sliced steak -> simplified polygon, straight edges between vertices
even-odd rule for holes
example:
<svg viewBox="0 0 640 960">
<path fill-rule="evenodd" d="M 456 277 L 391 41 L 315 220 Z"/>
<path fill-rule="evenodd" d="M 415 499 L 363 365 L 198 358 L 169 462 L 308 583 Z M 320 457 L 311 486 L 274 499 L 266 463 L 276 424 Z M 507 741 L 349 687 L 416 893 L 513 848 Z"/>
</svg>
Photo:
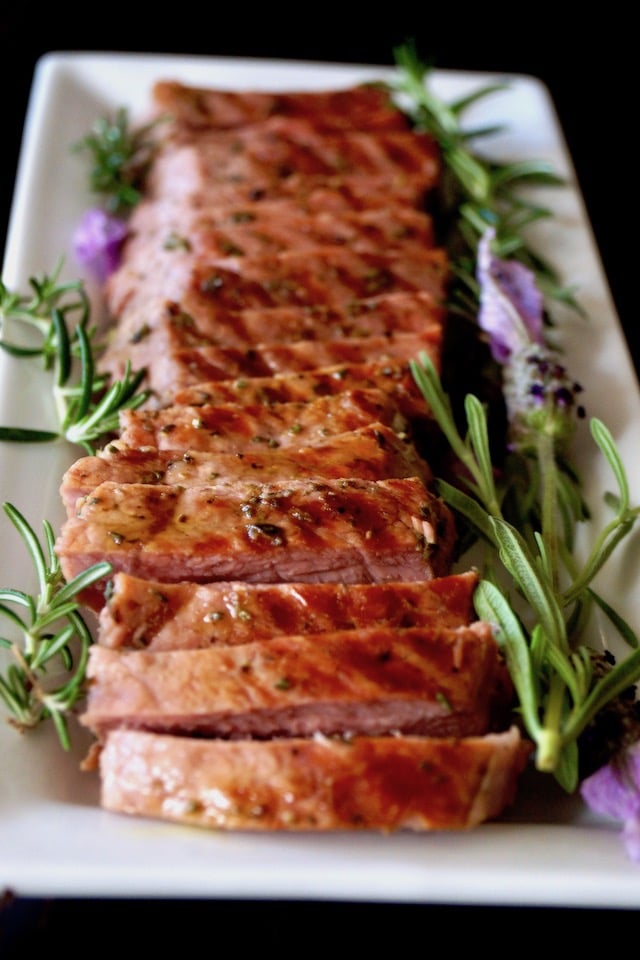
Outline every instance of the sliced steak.
<svg viewBox="0 0 640 960">
<path fill-rule="evenodd" d="M 397 582 L 380 584 L 306 583 L 272 584 L 250 584 L 238 581 L 203 584 L 184 582 L 172 584 L 146 580 L 121 573 L 115 575 L 105 605 L 100 611 L 97 642 L 111 648 L 147 649 L 151 651 L 204 648 L 217 645 L 235 645 L 264 640 L 274 636 L 325 632 L 384 625 L 396 628 L 423 626 L 457 627 L 470 624 L 474 617 L 473 594 L 479 578 L 473 570 L 420 582 Z"/>
<path fill-rule="evenodd" d="M 137 369 L 145 366 L 161 351 L 203 346 L 248 347 L 269 343 L 368 337 L 401 333 L 420 333 L 431 336 L 435 344 L 441 341 L 445 323 L 445 309 L 432 295 L 424 291 L 404 291 L 361 300 L 349 300 L 334 305 L 324 304 L 253 308 L 238 311 L 218 310 L 198 291 L 190 289 L 181 299 L 180 303 L 160 297 L 148 298 L 142 308 L 128 310 L 114 328 L 110 337 L 111 350 L 129 351 L 132 364 Z"/>
<path fill-rule="evenodd" d="M 88 695 L 81 723 L 100 737 L 115 727 L 215 737 L 269 739 L 282 736 L 414 734 L 428 736 L 467 736 L 489 732 L 497 698 L 504 698 L 504 666 L 489 624 L 477 622 L 459 628 L 378 626 L 317 634 L 287 635 L 241 645 L 155 652 L 115 650 L 93 644 L 87 665 Z"/>
<path fill-rule="evenodd" d="M 428 293 L 414 292 L 387 295 L 365 301 L 353 301 L 337 307 L 285 307 L 239 311 L 212 311 L 209 305 L 194 304 L 189 297 L 183 300 L 183 306 L 161 299 L 150 301 L 142 308 L 130 311 L 111 333 L 107 348 L 99 359 L 99 368 L 120 380 L 128 361 L 135 370 L 147 369 L 149 382 L 156 385 L 163 379 L 157 372 L 156 365 L 182 350 L 209 348 L 231 350 L 230 356 L 261 350 L 263 346 L 279 344 L 289 347 L 300 341 L 326 342 L 337 340 L 355 341 L 377 337 L 377 344 L 382 343 L 381 337 L 388 337 L 392 346 L 396 337 L 411 334 L 428 346 L 431 356 L 439 360 L 444 331 L 444 312 Z M 366 350 L 368 344 L 361 344 L 359 350 Z M 329 345 L 319 349 L 331 350 Z"/>
<path fill-rule="evenodd" d="M 109 289 L 108 307 L 112 314 L 129 328 L 141 325 L 140 312 L 150 303 L 154 304 L 166 300 L 174 302 L 182 312 L 192 317 L 201 327 L 205 320 L 209 321 L 208 331 L 214 332 L 217 317 L 249 310 L 283 307 L 296 307 L 345 310 L 355 300 L 363 300 L 399 292 L 426 292 L 442 308 L 449 280 L 449 264 L 445 253 L 441 248 L 413 249 L 405 251 L 362 251 L 338 246 L 324 245 L 250 257 L 195 258 L 191 255 L 164 257 L 160 269 L 152 250 L 146 264 L 146 268 L 157 276 L 146 283 L 135 269 L 131 274 L 126 267 L 112 279 Z M 153 327 L 153 321 L 147 317 L 143 322 Z"/>
<path fill-rule="evenodd" d="M 434 221 L 428 213 L 402 205 L 384 209 L 305 212 L 285 199 L 254 204 L 249 207 L 218 205 L 202 208 L 182 208 L 171 201 L 143 199 L 133 210 L 127 222 L 128 234 L 123 249 L 123 259 L 145 277 L 145 261 L 163 252 L 167 260 L 172 256 L 215 259 L 228 256 L 254 256 L 303 247 L 335 246 L 366 250 L 389 250 L 426 249 L 435 245 Z"/>
<path fill-rule="evenodd" d="M 101 779 L 101 806 L 111 812 L 219 830 L 310 832 L 347 831 L 467 831 L 499 816 L 515 801 L 519 780 L 531 753 L 531 746 L 514 727 L 504 732 L 469 738 L 387 737 L 324 738 L 232 741 L 197 739 L 121 729 L 112 731 L 98 756 Z"/>
<path fill-rule="evenodd" d="M 172 397 L 174 403 L 186 403 L 192 405 L 237 402 L 270 404 L 278 402 L 308 401 L 315 397 L 338 393 L 358 387 L 365 389 L 377 389 L 389 394 L 396 403 L 401 413 L 411 421 L 433 417 L 414 379 L 408 363 L 387 360 L 362 364 L 345 364 L 299 371 L 294 373 L 282 373 L 267 377 L 243 377 L 232 380 L 211 380 L 178 389 Z"/>
<path fill-rule="evenodd" d="M 152 389 L 156 400 L 148 406 L 165 405 L 172 402 L 173 395 L 187 387 L 206 381 L 252 378 L 313 371 L 328 367 L 383 365 L 387 369 L 401 367 L 407 372 L 409 361 L 425 353 L 439 368 L 441 361 L 440 344 L 429 334 L 398 333 L 385 336 L 349 338 L 321 341 L 299 341 L 291 344 L 277 343 L 262 343 L 246 349 L 203 346 L 181 349 L 158 355 L 148 367 L 147 385 Z M 111 353 L 108 364 L 102 364 L 105 373 L 112 372 L 118 379 L 122 376 L 129 351 Z"/>
<path fill-rule="evenodd" d="M 128 447 L 153 447 L 160 450 L 203 451 L 226 453 L 266 449 L 292 449 L 324 443 L 328 438 L 376 423 L 383 423 L 402 435 L 407 436 L 407 423 L 390 396 L 377 390 L 355 389 L 338 394 L 319 397 L 308 402 L 294 401 L 269 405 L 232 403 L 191 406 L 184 404 L 176 404 L 155 409 L 122 410 L 120 417 L 120 440 Z"/>
<path fill-rule="evenodd" d="M 259 257 L 227 257 L 217 261 L 199 263 L 194 270 L 193 282 L 217 309 L 236 310 L 294 305 L 307 306 L 319 305 L 328 306 L 400 291 L 425 291 L 439 302 L 444 302 L 449 276 L 448 257 L 441 248 L 432 248 L 410 254 L 384 253 L 362 253 L 331 246 L 302 251 L 291 251 Z"/>
<path fill-rule="evenodd" d="M 119 441 L 108 444 L 98 455 L 79 458 L 65 472 L 60 489 L 61 498 L 70 517 L 75 514 L 78 499 L 89 495 L 96 486 L 107 480 L 119 483 L 158 483 L 191 486 L 223 482 L 234 483 L 239 480 L 263 482 L 305 477 L 338 478 L 356 477 L 372 480 L 394 477 L 418 476 L 425 482 L 431 479 L 431 471 L 411 442 L 400 438 L 392 429 L 380 422 L 319 442 L 316 446 L 253 450 L 219 454 L 191 449 L 183 453 L 146 447 L 129 447 Z"/>
<path fill-rule="evenodd" d="M 253 211 L 234 210 L 186 211 L 155 202 L 137 207 L 128 222 L 129 234 L 123 250 L 121 265 L 108 279 L 105 290 L 107 306 L 112 316 L 119 317 L 130 301 L 156 295 L 169 278 L 187 276 L 191 266 L 199 260 L 210 261 L 229 256 L 255 257 L 292 250 L 314 249 L 320 246 L 347 247 L 356 252 L 400 252 L 421 251 L 434 246 L 432 220 L 427 214 L 407 207 L 366 211 L 307 214 L 284 202 L 256 205 Z"/>
<path fill-rule="evenodd" d="M 163 80 L 155 83 L 152 92 L 153 113 L 158 117 L 170 116 L 169 134 L 176 125 L 182 131 L 196 133 L 202 129 L 230 129 L 261 122 L 275 116 L 305 119 L 313 124 L 316 129 L 328 132 L 340 130 L 400 130 L 410 128 L 407 118 L 393 102 L 388 91 L 383 85 L 363 84 L 341 89 L 325 91 L 245 91 L 209 88 L 189 85 L 177 81 Z M 163 122 L 157 130 L 159 136 L 167 135 L 167 128 Z"/>
<path fill-rule="evenodd" d="M 125 261 L 122 267 L 112 275 L 106 288 L 106 303 L 111 316 L 117 320 L 116 334 L 134 343 L 140 339 L 142 330 L 152 330 L 163 322 L 172 322 L 179 330 L 192 328 L 210 343 L 237 342 L 236 328 L 243 330 L 242 340 L 253 342 L 268 339 L 311 337 L 315 339 L 340 336 L 367 336 L 385 331 L 427 329 L 437 322 L 442 326 L 446 315 L 442 298 L 426 289 L 393 290 L 362 298 L 350 297 L 312 303 L 281 303 L 265 307 L 261 305 L 230 309 L 213 298 L 199 273 L 193 269 L 194 259 L 179 255 L 167 256 L 164 264 L 157 268 L 152 252 L 140 265 Z M 268 335 L 264 332 L 268 322 Z"/>
<path fill-rule="evenodd" d="M 380 582 L 428 579 L 450 573 L 456 539 L 453 513 L 416 478 L 380 480 L 296 480 L 259 484 L 216 485 L 186 488 L 157 484 L 100 484 L 78 508 L 77 516 L 66 521 L 55 544 L 64 577 L 70 579 L 98 561 L 109 561 L 113 570 L 169 582 L 239 580 L 254 582 Z M 103 594 L 100 586 L 84 595 L 88 604 L 101 606 Z"/>
<path fill-rule="evenodd" d="M 420 181 L 425 191 L 436 187 L 441 171 L 439 146 L 429 134 L 412 130 L 370 131 L 347 130 L 331 132 L 319 130 L 305 119 L 274 117 L 262 122 L 231 130 L 202 130 L 196 135 L 176 135 L 163 139 L 147 178 L 147 194 L 154 198 L 171 197 L 174 202 L 185 203 L 195 194 L 213 195 L 227 184 L 278 188 L 292 178 L 372 177 L 391 182 L 404 179 Z"/>
</svg>

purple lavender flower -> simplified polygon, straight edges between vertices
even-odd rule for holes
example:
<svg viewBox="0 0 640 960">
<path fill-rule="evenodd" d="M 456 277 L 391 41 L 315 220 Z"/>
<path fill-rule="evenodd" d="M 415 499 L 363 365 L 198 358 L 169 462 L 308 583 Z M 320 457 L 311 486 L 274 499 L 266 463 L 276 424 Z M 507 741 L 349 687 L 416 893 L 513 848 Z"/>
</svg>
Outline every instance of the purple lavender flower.
<svg viewBox="0 0 640 960">
<path fill-rule="evenodd" d="M 79 263 L 88 269 L 102 283 L 118 267 L 122 245 L 127 233 L 127 222 L 99 208 L 90 208 L 83 216 L 73 236 L 74 253 Z"/>
<path fill-rule="evenodd" d="M 537 284 L 535 274 L 519 262 L 504 260 L 492 255 L 491 244 L 496 232 L 488 228 L 478 244 L 477 275 L 480 291 L 478 324 L 489 336 L 492 355 L 503 367 L 503 389 L 510 426 L 510 446 L 524 450 L 535 447 L 539 433 L 552 436 L 562 444 L 575 430 L 575 416 L 582 419 L 585 410 L 577 401 L 582 387 L 571 379 L 558 357 L 547 345 L 544 338 L 544 298 Z"/>
<path fill-rule="evenodd" d="M 623 825 L 622 836 L 628 855 L 632 860 L 640 862 L 640 741 L 637 741 L 606 765 L 602 767 L 583 781 L 580 788 L 581 796 L 589 808 L 595 813 L 621 821 Z"/>
<path fill-rule="evenodd" d="M 548 347 L 530 343 L 529 346 L 513 352 L 503 366 L 503 391 L 509 420 L 512 445 L 525 449 L 530 444 L 535 445 L 537 434 L 544 433 L 553 437 L 560 446 L 574 434 L 577 419 L 585 418 L 585 410 L 579 399 L 582 392 L 582 386 L 571 379 L 565 367 Z"/>
<path fill-rule="evenodd" d="M 509 261 L 497 258 L 490 250 L 496 231 L 488 229 L 479 242 L 477 260 L 477 279 L 480 286 L 480 305 L 478 320 L 480 326 L 489 336 L 492 355 L 500 363 L 505 363 L 513 353 L 520 351 L 532 343 L 542 344 L 543 320 L 543 297 L 537 286 L 534 273 L 517 261 Z"/>
</svg>

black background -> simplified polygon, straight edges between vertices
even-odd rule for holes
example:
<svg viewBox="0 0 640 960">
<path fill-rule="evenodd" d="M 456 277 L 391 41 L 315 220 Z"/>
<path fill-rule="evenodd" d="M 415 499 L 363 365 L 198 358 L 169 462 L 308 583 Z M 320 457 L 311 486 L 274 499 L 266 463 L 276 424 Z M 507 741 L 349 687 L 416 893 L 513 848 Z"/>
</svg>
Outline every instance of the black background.
<svg viewBox="0 0 640 960">
<path fill-rule="evenodd" d="M 63 7 L 37 12 L 31 3 L 0 15 L 0 250 L 4 245 L 25 113 L 36 61 L 45 51 L 123 51 L 289 59 L 392 65 L 394 47 L 413 38 L 422 56 L 442 68 L 512 72 L 535 75 L 547 85 L 562 124 L 611 289 L 638 370 L 640 350 L 635 295 L 638 204 L 637 99 L 635 28 L 618 4 L 599 5 L 591 15 L 583 5 L 578 18 L 564 19 L 560 4 L 468 5 L 450 3 L 437 10 L 429 6 L 346 4 L 261 5 L 251 11 L 243 4 L 173 5 L 169 7 L 86 5 L 69 12 Z M 521 952 L 525 936 L 534 950 L 546 947 L 560 931 L 574 949 L 596 933 L 623 948 L 619 937 L 637 922 L 637 911 L 538 908 L 306 902 L 32 900 L 14 897 L 7 891 L 0 903 L 0 956 L 79 935 L 82 950 L 100 945 L 125 957 L 144 949 L 163 955 L 176 945 L 208 950 L 269 948 L 305 954 L 338 950 L 340 954 L 375 947 L 427 951 L 477 946 Z"/>
</svg>

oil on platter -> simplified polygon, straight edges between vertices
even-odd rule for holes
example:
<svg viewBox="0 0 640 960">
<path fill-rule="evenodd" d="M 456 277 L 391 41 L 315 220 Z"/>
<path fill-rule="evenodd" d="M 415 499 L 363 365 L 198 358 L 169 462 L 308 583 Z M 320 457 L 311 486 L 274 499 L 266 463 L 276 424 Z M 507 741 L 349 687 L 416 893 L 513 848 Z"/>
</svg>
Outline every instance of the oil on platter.
<svg viewBox="0 0 640 960">
<path fill-rule="evenodd" d="M 548 777 L 526 773 L 517 803 L 504 818 L 466 833 L 402 834 L 224 834 L 119 816 L 100 810 L 95 775 L 81 772 L 80 763 L 89 745 L 84 731 L 72 726 L 73 749 L 63 753 L 51 729 L 22 736 L 4 721 L 0 728 L 0 887 L 21 896 L 268 898 L 466 904 L 640 907 L 640 867 L 627 860 L 616 823 L 596 819 L 574 798 L 566 796 Z M 89 202 L 86 167 L 70 148 L 102 116 L 126 105 L 133 120 L 143 116 L 152 83 L 159 78 L 238 89 L 319 89 L 390 77 L 391 68 L 378 66 L 124 54 L 51 53 L 37 65 L 26 122 L 2 277 L 8 288 L 27 293 L 29 277 L 51 271 L 62 255 L 66 279 L 81 277 L 71 252 L 71 233 Z M 561 332 L 572 375 L 584 385 L 588 414 L 600 417 L 611 429 L 630 473 L 631 501 L 640 502 L 640 400 L 634 371 L 611 299 L 565 143 L 547 89 L 534 77 L 439 71 L 433 75 L 434 90 L 447 101 L 497 79 L 507 87 L 477 104 L 473 121 L 499 123 L 504 128 L 483 146 L 497 159 L 547 159 L 566 180 L 566 187 L 547 190 L 541 198 L 553 208 L 554 217 L 537 226 L 531 238 L 552 260 L 566 282 L 576 286 L 587 317 L 563 316 Z M 58 526 L 63 520 L 58 488 L 63 471 L 79 452 L 63 444 L 43 447 L 5 443 L 0 449 L 1 501 L 13 503 L 38 530 L 43 518 Z M 34 364 L 0 355 L 0 424 L 48 426 L 52 416 L 49 377 Z M 640 624 L 638 543 L 632 540 L 614 559 L 598 587 L 634 624 Z M 16 533 L 5 518 L 0 559 L 0 584 L 32 590 L 30 563 Z M 578 461 L 586 480 L 585 492 L 597 525 L 603 492 L 614 485 L 585 432 L 579 442 Z M 96 292 L 87 278 L 87 288 L 98 309 Z"/>
</svg>

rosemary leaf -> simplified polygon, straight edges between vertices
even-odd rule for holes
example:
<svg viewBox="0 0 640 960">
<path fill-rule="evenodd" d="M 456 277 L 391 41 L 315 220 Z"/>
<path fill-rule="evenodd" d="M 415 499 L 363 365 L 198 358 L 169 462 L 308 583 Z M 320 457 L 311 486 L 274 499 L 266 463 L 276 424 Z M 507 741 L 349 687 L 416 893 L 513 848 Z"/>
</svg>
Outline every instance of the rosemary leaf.
<svg viewBox="0 0 640 960">
<path fill-rule="evenodd" d="M 63 578 L 55 548 L 54 531 L 48 521 L 44 522 L 44 547 L 40 542 L 33 529 L 19 510 L 11 504 L 5 502 L 4 510 L 21 537 L 34 564 L 38 582 L 38 595 L 32 597 L 22 591 L 9 588 L 0 589 L 0 617 L 7 621 L 14 631 L 15 639 L 3 638 L 1 646 L 8 652 L 10 659 L 4 674 L 0 674 L 0 697 L 8 710 L 13 724 L 20 729 L 32 728 L 49 719 L 53 721 L 62 749 L 70 749 L 68 717 L 83 694 L 88 652 L 92 639 L 90 631 L 80 612 L 78 594 L 85 588 L 110 574 L 112 568 L 106 563 L 96 564 L 68 583 Z M 26 612 L 24 618 L 18 613 L 20 607 Z M 60 681 L 59 676 L 61 669 L 64 675 Z"/>
<path fill-rule="evenodd" d="M 0 426 L 0 441 L 19 443 L 47 443 L 60 439 L 60 434 L 53 431 L 48 431 L 29 428 L 24 428 Z"/>
</svg>

